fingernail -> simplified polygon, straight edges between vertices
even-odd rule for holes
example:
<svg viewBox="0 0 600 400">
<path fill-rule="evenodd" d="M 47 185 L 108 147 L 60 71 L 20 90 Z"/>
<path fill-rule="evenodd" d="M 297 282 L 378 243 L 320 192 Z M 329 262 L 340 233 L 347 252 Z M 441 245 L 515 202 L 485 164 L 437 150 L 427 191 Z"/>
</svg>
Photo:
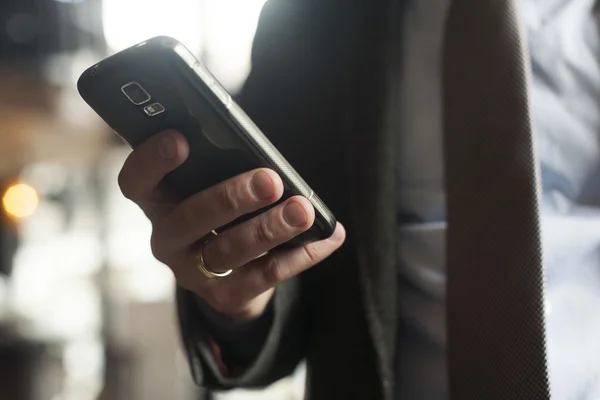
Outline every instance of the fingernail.
<svg viewBox="0 0 600 400">
<path fill-rule="evenodd" d="M 176 140 L 173 135 L 169 133 L 164 135 L 159 141 L 158 148 L 159 146 L 159 152 L 164 159 L 170 159 L 174 158 L 177 154 L 177 144 Z"/>
<path fill-rule="evenodd" d="M 271 198 L 274 194 L 275 190 L 274 185 L 272 180 L 266 172 L 260 171 L 255 174 L 252 178 L 251 183 L 251 188 L 256 198 L 261 200 L 265 200 Z"/>
<path fill-rule="evenodd" d="M 304 209 L 301 205 L 296 202 L 292 202 L 284 208 L 283 215 L 284 219 L 288 225 L 295 227 L 299 227 L 305 224 L 307 219 L 306 213 Z"/>
</svg>

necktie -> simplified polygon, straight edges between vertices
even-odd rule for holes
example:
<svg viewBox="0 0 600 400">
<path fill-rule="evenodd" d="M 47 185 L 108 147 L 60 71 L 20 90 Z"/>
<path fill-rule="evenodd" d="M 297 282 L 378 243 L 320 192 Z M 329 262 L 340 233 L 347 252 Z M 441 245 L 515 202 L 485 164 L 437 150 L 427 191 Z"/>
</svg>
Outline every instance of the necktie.
<svg viewBox="0 0 600 400">
<path fill-rule="evenodd" d="M 543 278 L 538 215 L 538 185 L 537 166 L 534 155 L 527 92 L 528 62 L 518 24 L 514 0 L 452 0 L 447 21 L 444 51 L 444 101 L 445 149 L 448 225 L 447 242 L 447 317 L 449 385 L 451 398 L 459 400 L 487 400 L 546 399 L 550 398 L 546 364 L 543 301 Z"/>
</svg>

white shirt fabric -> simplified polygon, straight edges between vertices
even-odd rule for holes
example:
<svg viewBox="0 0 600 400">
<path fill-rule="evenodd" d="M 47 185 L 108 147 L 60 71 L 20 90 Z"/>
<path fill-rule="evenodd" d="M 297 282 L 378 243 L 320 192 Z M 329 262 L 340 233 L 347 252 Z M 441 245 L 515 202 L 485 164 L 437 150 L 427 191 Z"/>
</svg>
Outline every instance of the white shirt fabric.
<svg viewBox="0 0 600 400">
<path fill-rule="evenodd" d="M 529 45 L 533 74 L 531 93 L 535 135 L 542 174 L 542 232 L 547 279 L 546 296 L 550 379 L 553 397 L 562 400 L 600 400 L 600 34 L 593 11 L 594 0 L 520 0 L 519 6 Z M 397 195 L 398 213 L 398 249 L 400 325 L 397 356 L 398 394 L 402 399 L 448 399 L 445 352 L 445 262 L 444 255 L 445 215 L 441 107 L 441 55 L 443 31 L 449 0 L 411 0 L 405 12 L 404 61 L 402 72 L 402 133 L 400 137 L 397 173 L 399 182 Z"/>
</svg>

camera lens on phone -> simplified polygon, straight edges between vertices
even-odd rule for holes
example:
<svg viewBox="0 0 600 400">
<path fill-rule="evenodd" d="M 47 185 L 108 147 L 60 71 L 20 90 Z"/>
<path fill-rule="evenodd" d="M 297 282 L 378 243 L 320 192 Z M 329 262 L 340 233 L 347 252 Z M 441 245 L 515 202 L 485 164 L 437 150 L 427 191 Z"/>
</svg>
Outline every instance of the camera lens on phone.
<svg viewBox="0 0 600 400">
<path fill-rule="evenodd" d="M 126 97 L 135 105 L 140 105 L 148 102 L 151 98 L 147 92 L 139 83 L 135 82 L 130 82 L 122 87 L 121 90 Z"/>
</svg>

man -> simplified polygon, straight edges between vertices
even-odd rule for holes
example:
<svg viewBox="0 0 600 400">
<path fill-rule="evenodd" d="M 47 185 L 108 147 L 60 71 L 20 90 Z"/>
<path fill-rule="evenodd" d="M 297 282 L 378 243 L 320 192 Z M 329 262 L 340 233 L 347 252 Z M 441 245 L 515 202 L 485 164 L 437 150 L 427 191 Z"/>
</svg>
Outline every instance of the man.
<svg viewBox="0 0 600 400">
<path fill-rule="evenodd" d="M 164 175 L 186 160 L 187 146 L 182 136 L 172 131 L 154 137 L 134 151 L 128 159 L 119 178 L 123 192 L 146 212 L 154 225 L 152 244 L 156 257 L 172 268 L 179 284 L 178 299 L 182 332 L 196 383 L 214 389 L 264 386 L 289 374 L 303 357 L 307 360 L 307 392 L 310 399 L 449 399 L 446 329 L 446 193 L 444 183 L 444 138 L 442 90 L 442 48 L 449 0 L 421 1 L 379 1 L 269 0 L 264 7 L 255 40 L 252 70 L 241 97 L 242 106 L 343 222 L 330 239 L 286 252 L 263 253 L 309 228 L 315 215 L 306 199 L 293 198 L 256 219 L 211 238 L 210 231 L 241 215 L 276 201 L 282 192 L 281 179 L 269 170 L 249 172 L 179 203 L 158 185 Z M 546 322 L 549 374 L 554 399 L 600 399 L 600 367 L 594 355 L 598 354 L 600 287 L 598 252 L 600 239 L 598 167 L 600 163 L 598 98 L 600 93 L 599 39 L 591 0 L 544 2 L 521 0 L 519 15 L 526 29 L 534 75 L 530 86 L 543 188 L 542 222 L 546 262 Z M 522 387 L 506 387 L 504 399 L 524 398 Z M 492 384 L 495 374 L 489 373 L 482 384 Z M 147 171 L 141 180 L 136 170 Z"/>
</svg>

